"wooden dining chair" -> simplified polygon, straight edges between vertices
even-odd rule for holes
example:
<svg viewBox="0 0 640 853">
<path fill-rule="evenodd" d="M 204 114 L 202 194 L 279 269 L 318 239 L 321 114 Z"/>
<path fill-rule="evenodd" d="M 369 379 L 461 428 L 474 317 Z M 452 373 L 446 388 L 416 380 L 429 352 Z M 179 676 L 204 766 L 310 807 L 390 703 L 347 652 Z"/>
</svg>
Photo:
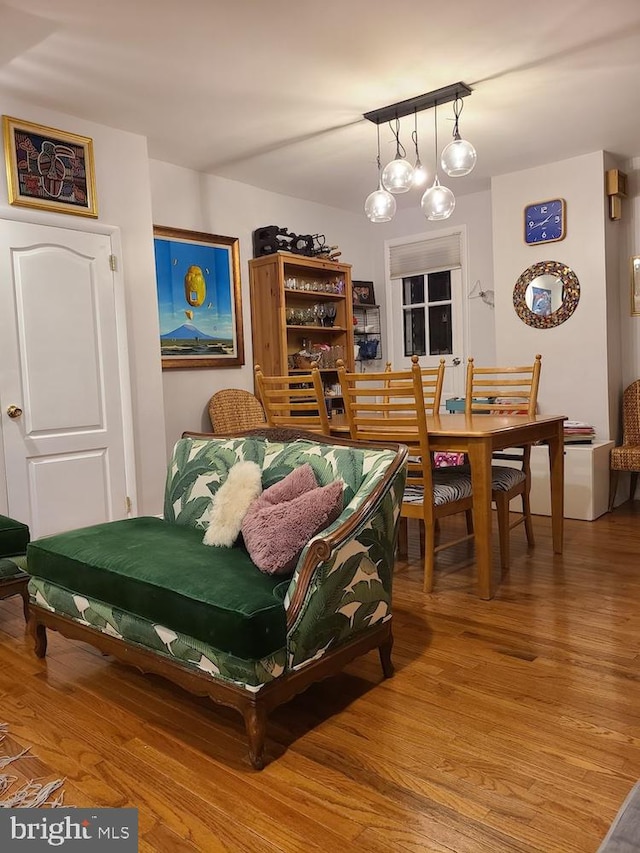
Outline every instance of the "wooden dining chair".
<svg viewBox="0 0 640 853">
<path fill-rule="evenodd" d="M 427 415 L 435 415 L 439 413 L 444 381 L 445 359 L 441 358 L 438 367 L 420 368 L 422 380 L 425 409 Z M 390 391 L 400 383 L 408 382 L 412 385 L 413 380 L 410 375 L 409 378 L 397 380 L 387 379 L 384 387 Z M 392 366 L 391 362 L 387 362 L 385 368 L 385 374 L 391 374 L 392 370 Z M 408 376 L 408 371 L 404 371 Z"/>
<path fill-rule="evenodd" d="M 500 415 L 523 414 L 531 418 L 535 417 L 541 368 L 541 355 L 537 354 L 532 365 L 504 367 L 476 367 L 473 358 L 468 358 L 465 398 L 465 411 L 466 415 L 483 413 Z M 501 452 L 494 454 L 494 460 L 520 461 L 521 468 L 516 468 L 498 464 L 492 466 L 492 498 L 496 506 L 499 535 L 501 567 L 503 571 L 508 570 L 510 562 L 510 531 L 519 524 L 524 524 L 528 546 L 532 548 L 535 544 L 530 506 L 531 472 L 530 467 L 531 447 L 527 446 L 520 448 L 513 448 L 511 452 Z M 522 497 L 522 512 L 511 522 L 509 513 L 510 503 L 517 495 Z"/>
<path fill-rule="evenodd" d="M 470 474 L 458 468 L 432 469 L 425 407 L 424 382 L 417 356 L 413 356 L 411 370 L 358 373 L 348 373 L 343 363 L 338 361 L 338 372 L 351 438 L 360 442 L 385 443 L 391 441 L 403 443 L 409 447 L 408 477 L 401 510 L 401 517 L 418 519 L 424 524 L 424 591 L 429 592 L 433 589 L 435 558 L 438 552 L 473 537 L 471 515 L 472 498 Z M 461 512 L 467 513 L 467 535 L 436 546 L 436 524 L 440 519 Z M 393 396 L 388 395 L 388 387 L 393 387 Z"/>
<path fill-rule="evenodd" d="M 264 410 L 268 426 L 273 427 L 290 427 L 330 435 L 330 429 L 321 375 L 317 366 L 313 366 L 309 373 L 298 373 L 291 375 L 265 376 L 257 363 L 254 370 L 257 391 Z"/>
</svg>

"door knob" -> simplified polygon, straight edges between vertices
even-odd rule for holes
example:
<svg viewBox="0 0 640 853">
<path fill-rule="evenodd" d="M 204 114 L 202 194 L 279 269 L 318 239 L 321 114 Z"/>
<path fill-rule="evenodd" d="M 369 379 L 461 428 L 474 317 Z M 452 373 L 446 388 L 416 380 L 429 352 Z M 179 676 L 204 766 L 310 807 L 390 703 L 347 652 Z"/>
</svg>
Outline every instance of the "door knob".
<svg viewBox="0 0 640 853">
<path fill-rule="evenodd" d="M 8 416 L 12 419 L 16 419 L 20 417 L 23 413 L 22 409 L 15 405 L 10 405 L 7 409 Z"/>
</svg>

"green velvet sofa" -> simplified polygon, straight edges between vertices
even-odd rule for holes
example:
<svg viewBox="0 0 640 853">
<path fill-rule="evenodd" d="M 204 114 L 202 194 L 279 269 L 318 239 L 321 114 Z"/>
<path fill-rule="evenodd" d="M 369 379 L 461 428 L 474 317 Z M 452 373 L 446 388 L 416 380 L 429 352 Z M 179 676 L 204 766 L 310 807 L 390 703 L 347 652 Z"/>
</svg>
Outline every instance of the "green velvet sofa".
<svg viewBox="0 0 640 853">
<path fill-rule="evenodd" d="M 25 620 L 28 620 L 28 605 L 29 601 L 27 588 L 28 578 L 26 571 L 26 551 L 30 536 L 29 526 L 7 516 L 0 515 L 0 600 L 18 594 L 22 596 Z"/>
<path fill-rule="evenodd" d="M 385 677 L 392 674 L 392 579 L 397 533 L 406 474 L 406 447 L 375 448 L 298 432 L 266 428 L 228 437 L 187 434 L 177 442 L 168 469 L 163 517 L 142 517 L 116 521 L 35 540 L 28 547 L 30 625 L 38 657 L 46 655 L 46 628 L 53 628 L 69 638 L 84 640 L 145 672 L 159 673 L 191 692 L 237 709 L 244 717 L 252 765 L 262 768 L 268 712 L 317 680 L 333 674 L 357 656 L 378 647 Z M 241 542 L 232 548 L 210 547 L 201 543 L 212 498 L 235 462 L 252 460 L 261 467 L 263 488 L 271 486 L 303 463 L 310 463 L 321 486 L 340 478 L 343 482 L 344 509 L 336 521 L 307 543 L 291 576 L 266 575 L 255 567 Z"/>
</svg>

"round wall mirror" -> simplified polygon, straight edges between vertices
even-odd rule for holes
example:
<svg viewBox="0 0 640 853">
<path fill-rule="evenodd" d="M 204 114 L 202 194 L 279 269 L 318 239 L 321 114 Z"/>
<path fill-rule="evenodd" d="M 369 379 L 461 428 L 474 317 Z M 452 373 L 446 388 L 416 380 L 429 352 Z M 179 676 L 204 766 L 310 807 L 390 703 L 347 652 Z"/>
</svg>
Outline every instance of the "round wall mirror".
<svg viewBox="0 0 640 853">
<path fill-rule="evenodd" d="M 562 324 L 573 314 L 579 301 L 580 289 L 577 277 L 571 269 L 562 263 L 553 261 L 543 261 L 528 267 L 519 277 L 514 288 L 513 297 L 514 308 L 521 320 L 530 326 L 538 328 L 550 328 Z"/>
</svg>

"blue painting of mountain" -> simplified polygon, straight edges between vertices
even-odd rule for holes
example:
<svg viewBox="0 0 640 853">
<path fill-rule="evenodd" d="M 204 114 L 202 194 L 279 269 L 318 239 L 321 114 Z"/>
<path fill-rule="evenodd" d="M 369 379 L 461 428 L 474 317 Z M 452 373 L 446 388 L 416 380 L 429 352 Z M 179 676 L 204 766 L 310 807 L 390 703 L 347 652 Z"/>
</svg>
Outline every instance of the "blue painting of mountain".
<svg viewBox="0 0 640 853">
<path fill-rule="evenodd" d="M 196 339 L 201 340 L 220 340 L 201 331 L 193 324 L 186 323 L 172 331 L 161 335 L 161 339 L 184 340 L 192 340 Z"/>
</svg>

